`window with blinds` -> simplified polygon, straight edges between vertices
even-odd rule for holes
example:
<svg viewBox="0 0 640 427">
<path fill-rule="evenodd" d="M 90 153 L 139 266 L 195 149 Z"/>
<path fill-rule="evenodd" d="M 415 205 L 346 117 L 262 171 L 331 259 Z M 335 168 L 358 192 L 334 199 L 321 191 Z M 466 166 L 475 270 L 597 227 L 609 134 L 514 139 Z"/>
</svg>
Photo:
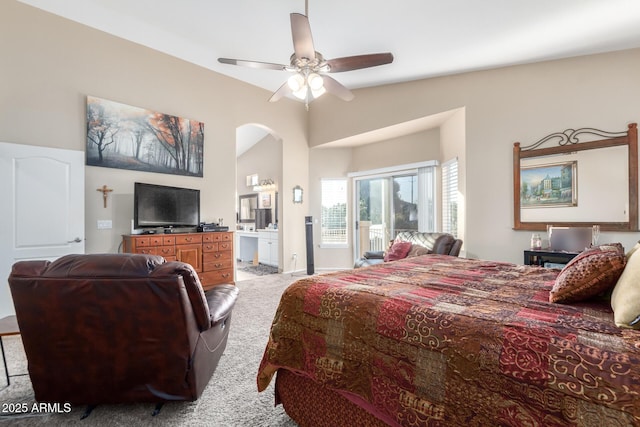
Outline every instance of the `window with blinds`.
<svg viewBox="0 0 640 427">
<path fill-rule="evenodd" d="M 321 202 L 322 206 L 321 221 L 321 245 L 330 246 L 348 246 L 347 233 L 347 179 L 321 179 Z"/>
<path fill-rule="evenodd" d="M 443 232 L 449 233 L 457 237 L 458 229 L 458 162 L 456 158 L 442 164 L 442 226 Z"/>
</svg>

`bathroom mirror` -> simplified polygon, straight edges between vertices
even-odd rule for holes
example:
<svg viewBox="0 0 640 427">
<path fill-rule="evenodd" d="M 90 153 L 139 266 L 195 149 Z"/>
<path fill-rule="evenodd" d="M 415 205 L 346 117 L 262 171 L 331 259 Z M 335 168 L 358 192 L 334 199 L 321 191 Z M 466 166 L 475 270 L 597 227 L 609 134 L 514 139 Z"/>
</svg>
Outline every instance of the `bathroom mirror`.
<svg viewBox="0 0 640 427">
<path fill-rule="evenodd" d="M 239 202 L 238 223 L 251 223 L 256 221 L 255 217 L 256 209 L 258 205 L 258 194 L 248 194 L 239 196 Z"/>
</svg>

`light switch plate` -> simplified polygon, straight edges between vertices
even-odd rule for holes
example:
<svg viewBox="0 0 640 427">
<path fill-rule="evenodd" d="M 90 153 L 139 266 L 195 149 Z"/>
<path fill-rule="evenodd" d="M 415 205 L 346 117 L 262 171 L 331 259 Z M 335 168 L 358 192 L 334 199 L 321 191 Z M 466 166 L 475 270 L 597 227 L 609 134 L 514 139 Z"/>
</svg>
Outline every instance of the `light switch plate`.
<svg viewBox="0 0 640 427">
<path fill-rule="evenodd" d="M 97 229 L 111 229 L 112 227 L 112 220 L 98 220 L 97 223 Z"/>
</svg>

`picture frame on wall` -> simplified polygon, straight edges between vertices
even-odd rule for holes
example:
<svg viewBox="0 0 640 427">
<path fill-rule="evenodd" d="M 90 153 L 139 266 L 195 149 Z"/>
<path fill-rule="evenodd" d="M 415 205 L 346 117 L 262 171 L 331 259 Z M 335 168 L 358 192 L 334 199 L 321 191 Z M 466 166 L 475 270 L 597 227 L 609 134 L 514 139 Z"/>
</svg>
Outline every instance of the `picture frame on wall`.
<svg viewBox="0 0 640 427">
<path fill-rule="evenodd" d="M 86 165 L 113 168 L 187 176 L 203 177 L 204 155 L 204 123 L 198 121 L 141 108 L 87 95 L 86 120 L 87 137 L 86 142 Z"/>
<path fill-rule="evenodd" d="M 259 194 L 260 202 L 260 207 L 263 208 L 271 208 L 272 206 L 272 197 L 271 192 L 262 192 Z"/>
<path fill-rule="evenodd" d="M 578 205 L 577 192 L 577 161 L 569 161 L 557 163 L 526 166 L 522 166 L 520 170 L 520 205 L 523 209 L 555 207 L 574 207 Z"/>
</svg>

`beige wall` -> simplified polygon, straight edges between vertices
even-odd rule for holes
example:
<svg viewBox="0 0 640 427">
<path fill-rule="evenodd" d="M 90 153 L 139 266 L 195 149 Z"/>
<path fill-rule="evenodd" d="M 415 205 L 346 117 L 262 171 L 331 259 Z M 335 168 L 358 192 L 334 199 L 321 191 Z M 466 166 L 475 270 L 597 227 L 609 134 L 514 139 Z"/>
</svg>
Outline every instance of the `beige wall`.
<svg viewBox="0 0 640 427">
<path fill-rule="evenodd" d="M 112 252 L 117 250 L 121 234 L 129 231 L 134 180 L 199 188 L 203 191 L 202 219 L 224 218 L 229 224 L 235 216 L 235 130 L 241 125 L 258 122 L 273 130 L 282 140 L 282 180 L 278 187 L 284 196 L 297 184 L 305 189 L 305 203 L 293 205 L 290 197 L 282 197 L 282 257 L 287 271 L 291 253 L 304 254 L 304 215 L 319 217 L 319 177 L 343 176 L 354 167 L 352 150 L 336 149 L 329 151 L 314 148 L 330 142 L 452 110 L 463 109 L 463 116 L 456 114 L 440 126 L 440 156 L 454 151 L 462 159 L 465 248 L 469 256 L 518 262 L 529 243 L 530 232 L 513 232 L 511 152 L 513 141 L 532 142 L 547 134 L 568 128 L 591 127 L 613 131 L 625 130 L 627 123 L 640 120 L 640 49 L 484 71 L 372 88 L 355 90 L 356 98 L 348 103 L 326 95 L 313 103 L 308 114 L 302 104 L 287 99 L 274 104 L 266 103 L 270 93 L 143 47 L 9 0 L 0 3 L 0 56 L 2 60 L 0 86 L 0 141 L 83 150 L 85 145 L 85 96 L 92 95 L 205 122 L 205 170 L 203 179 L 93 167 L 86 169 L 86 247 L 88 252 Z M 635 233 L 603 233 L 601 241 L 620 241 L 628 248 L 639 238 Z M 316 259 L 317 268 L 351 264 L 351 259 L 337 263 L 338 251 L 334 257 L 319 253 Z M 105 184 L 114 189 L 107 209 L 103 209 L 101 196 L 95 189 Z M 113 219 L 113 230 L 96 230 L 97 219 Z M 382 157 L 367 152 L 372 163 L 389 155 L 382 144 Z"/>
<path fill-rule="evenodd" d="M 309 169 L 309 185 L 308 189 L 304 187 L 303 202 L 309 205 L 313 218 L 314 261 L 316 270 L 342 268 L 347 268 L 351 266 L 353 257 L 351 244 L 346 248 L 320 248 L 321 191 L 321 179 L 344 178 L 351 169 L 352 155 L 352 149 L 348 148 L 311 149 Z M 348 204 L 347 223 L 351 225 L 353 214 L 352 207 Z M 302 261 L 302 268 L 306 269 L 306 258 L 298 258 L 298 270 Z M 347 201 L 352 201 L 352 190 L 349 186 Z M 349 241 L 352 241 L 352 234 L 349 234 Z"/>
<path fill-rule="evenodd" d="M 323 269 L 350 268 L 353 264 L 354 255 L 353 240 L 353 206 L 351 202 L 353 197 L 353 181 L 349 180 L 348 200 L 349 248 L 323 248 L 320 244 L 320 230 L 319 223 L 321 212 L 321 198 L 320 183 L 321 179 L 340 178 L 346 178 L 349 172 L 360 172 L 430 160 L 440 160 L 440 128 L 432 128 L 384 141 L 348 148 L 324 148 L 320 146 L 311 150 L 309 167 L 311 203 L 311 209 L 314 214 L 314 251 L 316 267 Z"/>
<path fill-rule="evenodd" d="M 398 165 L 413 163 L 426 160 L 436 160 L 440 158 L 440 137 L 438 128 L 433 128 L 385 141 L 354 147 L 352 154 L 352 160 L 349 172 L 355 172 L 375 169 Z"/>
<path fill-rule="evenodd" d="M 464 120 L 453 118 L 463 129 L 448 132 L 462 133 L 464 140 L 464 158 L 462 188 L 464 208 L 465 247 L 467 256 L 516 262 L 522 262 L 522 251 L 529 246 L 530 231 L 513 231 L 512 168 L 512 148 L 514 142 L 531 143 L 549 134 L 570 128 L 591 127 L 611 131 L 625 131 L 628 123 L 640 121 L 640 85 L 636 84 L 640 71 L 640 50 L 632 50 L 511 67 L 358 90 L 352 103 L 344 103 L 327 96 L 315 102 L 310 112 L 310 144 L 315 147 L 354 135 L 459 108 L 464 108 Z M 629 249 L 638 239 L 637 233 L 602 233 L 601 241 L 620 241 Z M 322 126 L 327 123 L 340 123 L 340 126 Z"/>
<path fill-rule="evenodd" d="M 2 59 L 0 86 L 0 141 L 71 149 L 84 151 L 86 138 L 85 111 L 86 96 L 91 95 L 169 114 L 195 119 L 205 123 L 204 178 L 197 178 L 94 167 L 86 167 L 85 187 L 86 251 L 92 253 L 117 251 L 121 240 L 120 235 L 129 232 L 133 209 L 133 182 L 139 181 L 201 189 L 202 219 L 208 221 L 224 218 L 226 224 L 235 224 L 236 180 L 235 136 L 237 127 L 250 123 L 259 123 L 273 130 L 282 141 L 280 165 L 283 172 L 280 181 L 283 188 L 292 188 L 296 183 L 306 186 L 308 177 L 307 115 L 303 104 L 288 100 L 272 104 L 268 103 L 269 92 L 226 77 L 202 68 L 10 0 L 0 2 L 0 55 Z M 304 253 L 304 234 L 286 232 L 302 228 L 305 221 L 286 212 L 294 206 L 288 198 L 283 200 L 283 247 L 289 252 Z M 108 208 L 103 208 L 101 194 L 95 190 L 105 184 L 114 189 L 109 198 Z M 97 230 L 96 221 L 113 220 L 113 230 Z"/>
</svg>

